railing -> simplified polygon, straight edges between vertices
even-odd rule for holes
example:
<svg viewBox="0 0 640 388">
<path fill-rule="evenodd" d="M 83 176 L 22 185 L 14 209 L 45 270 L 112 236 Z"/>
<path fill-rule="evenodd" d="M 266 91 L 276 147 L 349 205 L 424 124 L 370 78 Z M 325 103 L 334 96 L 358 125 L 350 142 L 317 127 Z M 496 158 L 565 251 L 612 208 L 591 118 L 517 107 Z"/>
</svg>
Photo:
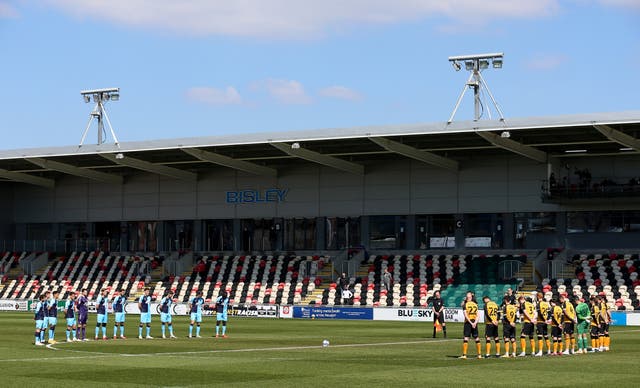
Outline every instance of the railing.
<svg viewBox="0 0 640 388">
<path fill-rule="evenodd" d="M 562 183 L 550 184 L 548 180 L 543 180 L 541 187 L 541 195 L 543 202 L 553 202 L 568 199 L 612 198 L 623 197 L 636 197 L 640 196 L 640 182 L 632 178 L 628 183 L 617 183 L 608 178 L 599 178 L 587 182 L 569 183 Z"/>
<path fill-rule="evenodd" d="M 93 251 L 97 250 L 108 251 L 120 251 L 120 241 L 116 239 L 64 239 L 60 240 L 56 239 L 47 239 L 43 240 L 33 239 L 31 240 L 3 240 L 1 243 L 2 251 L 10 251 L 14 252 L 21 251 L 36 252 L 47 251 L 52 252 Z"/>
<path fill-rule="evenodd" d="M 567 266 L 563 261 L 559 260 L 553 260 L 548 262 L 548 275 L 547 277 L 551 279 L 559 278 L 560 276 L 564 277 L 563 273 L 564 273 Z"/>
<path fill-rule="evenodd" d="M 500 263 L 498 269 L 499 277 L 504 280 L 513 279 L 520 269 L 523 264 L 521 261 L 515 260 L 505 260 Z"/>
</svg>

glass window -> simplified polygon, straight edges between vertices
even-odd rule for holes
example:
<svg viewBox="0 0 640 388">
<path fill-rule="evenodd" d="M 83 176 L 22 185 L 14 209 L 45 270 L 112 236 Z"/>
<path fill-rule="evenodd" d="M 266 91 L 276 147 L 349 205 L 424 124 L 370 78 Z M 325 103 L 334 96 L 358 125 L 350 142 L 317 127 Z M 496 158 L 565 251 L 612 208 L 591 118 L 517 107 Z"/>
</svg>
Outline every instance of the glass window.
<svg viewBox="0 0 640 388">
<path fill-rule="evenodd" d="M 567 233 L 588 233 L 597 232 L 601 233 L 635 232 L 640 231 L 640 212 L 635 211 L 619 212 L 567 212 Z"/>
<path fill-rule="evenodd" d="M 370 249 L 402 249 L 406 248 L 406 216 L 370 216 Z"/>
<path fill-rule="evenodd" d="M 530 212 L 526 213 L 515 213 L 516 229 L 516 233 L 521 232 L 519 233 L 555 232 L 556 230 L 556 213 L 548 212 Z"/>
<path fill-rule="evenodd" d="M 488 248 L 492 246 L 492 241 L 493 233 L 492 222 L 494 218 L 494 214 L 469 214 L 465 216 L 465 223 L 464 227 L 465 233 L 465 247 L 477 247 Z"/>
<path fill-rule="evenodd" d="M 207 251 L 222 251 L 226 250 L 230 251 L 234 250 L 233 224 L 233 220 L 207 220 L 205 225 L 206 229 L 206 239 L 205 246 Z"/>
<path fill-rule="evenodd" d="M 293 250 L 311 250 L 316 249 L 316 218 L 299 218 L 297 219 L 284 219 L 284 249 Z"/>
<path fill-rule="evenodd" d="M 325 221 L 325 249 L 335 250 L 340 249 L 344 249 L 348 247 L 361 246 L 360 229 L 360 218 L 327 217 Z"/>
<path fill-rule="evenodd" d="M 439 214 L 431 216 L 431 223 L 428 236 L 428 248 L 455 248 L 455 215 L 451 214 Z"/>
</svg>

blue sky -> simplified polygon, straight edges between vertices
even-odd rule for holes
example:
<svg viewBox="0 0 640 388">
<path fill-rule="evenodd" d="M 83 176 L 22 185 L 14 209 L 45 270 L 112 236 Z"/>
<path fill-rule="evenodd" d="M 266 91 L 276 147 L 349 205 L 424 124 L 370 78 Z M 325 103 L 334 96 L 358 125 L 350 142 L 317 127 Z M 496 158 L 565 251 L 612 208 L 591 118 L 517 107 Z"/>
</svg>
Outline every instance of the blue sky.
<svg viewBox="0 0 640 388">
<path fill-rule="evenodd" d="M 504 51 L 504 69 L 485 71 L 484 76 L 507 118 L 517 117 L 632 110 L 640 109 L 637 87 L 640 83 L 640 0 L 302 0 L 40 0 L 0 0 L 0 129 L 3 135 L 2 149 L 78 144 L 92 107 L 83 103 L 79 90 L 115 86 L 121 88 L 121 100 L 106 105 L 119 141 L 271 131 L 446 121 L 469 73 L 453 71 L 447 56 Z M 468 94 L 456 117 L 457 121 L 472 118 L 472 99 Z M 93 128 L 87 143 L 96 142 Z"/>
</svg>

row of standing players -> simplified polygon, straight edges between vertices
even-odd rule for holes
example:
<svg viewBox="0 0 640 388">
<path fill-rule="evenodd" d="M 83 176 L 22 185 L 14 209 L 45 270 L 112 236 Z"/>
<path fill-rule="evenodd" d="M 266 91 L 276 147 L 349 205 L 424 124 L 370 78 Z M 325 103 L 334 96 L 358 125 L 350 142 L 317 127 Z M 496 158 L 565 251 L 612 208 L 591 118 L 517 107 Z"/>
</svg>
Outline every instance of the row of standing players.
<svg viewBox="0 0 640 388">
<path fill-rule="evenodd" d="M 517 298 L 506 294 L 500 307 L 487 296 L 483 297 L 484 306 L 486 350 L 484 357 L 491 358 L 491 341 L 495 346 L 495 357 L 516 357 L 517 350 L 516 339 L 516 323 L 519 315 L 523 322 L 520 337 L 521 356 L 527 356 L 527 338 L 529 339 L 531 356 L 543 356 L 546 345 L 546 355 L 564 355 L 590 353 L 609 350 L 610 343 L 609 330 L 611 316 L 603 296 L 599 295 L 590 296 L 588 302 L 581 298 L 569 298 L 565 292 L 547 301 L 541 293 L 537 293 L 535 301 L 528 297 L 521 296 Z M 478 306 L 473 292 L 468 292 L 462 305 L 464 314 L 464 318 L 462 359 L 466 359 L 469 339 L 474 338 L 476 345 L 478 358 L 483 358 L 478 327 Z M 442 304 L 437 302 L 440 295 L 436 295 L 434 306 L 434 327 L 437 322 L 444 326 L 444 333 L 446 338 L 446 328 L 444 324 Z M 501 345 L 498 330 L 500 321 L 502 321 L 505 355 L 500 354 Z M 534 335 L 534 328 L 537 336 L 537 353 Z M 589 347 L 588 335 L 592 341 Z M 551 334 L 547 331 L 551 325 Z"/>
<path fill-rule="evenodd" d="M 127 301 L 125 295 L 125 290 L 116 291 L 112 299 L 108 298 L 109 290 L 102 289 L 96 301 L 96 317 L 95 340 L 107 340 L 108 304 L 111 302 L 114 316 L 113 339 L 125 339 L 125 305 Z M 55 333 L 57 323 L 59 291 L 47 291 L 40 296 L 34 311 L 35 329 L 35 345 L 56 344 Z M 66 342 L 87 341 L 86 332 L 89 302 L 86 288 L 78 292 L 69 294 L 64 307 L 64 316 L 66 323 Z M 145 288 L 143 295 L 138 298 L 137 302 L 140 313 L 140 320 L 138 330 L 138 339 L 154 339 L 151 335 L 151 304 L 152 300 L 149 288 Z M 188 308 L 190 315 L 189 338 L 201 338 L 200 334 L 203 312 L 206 307 L 202 292 L 198 292 L 189 302 Z M 160 301 L 160 317 L 162 338 L 175 338 L 172 322 L 172 305 L 175 301 L 173 292 L 168 291 Z M 215 302 L 216 319 L 215 336 L 226 338 L 227 316 L 229 297 L 225 291 L 221 291 Z M 48 336 L 45 340 L 45 334 L 48 329 Z M 146 329 L 145 335 L 143 337 L 143 329 Z"/>
</svg>

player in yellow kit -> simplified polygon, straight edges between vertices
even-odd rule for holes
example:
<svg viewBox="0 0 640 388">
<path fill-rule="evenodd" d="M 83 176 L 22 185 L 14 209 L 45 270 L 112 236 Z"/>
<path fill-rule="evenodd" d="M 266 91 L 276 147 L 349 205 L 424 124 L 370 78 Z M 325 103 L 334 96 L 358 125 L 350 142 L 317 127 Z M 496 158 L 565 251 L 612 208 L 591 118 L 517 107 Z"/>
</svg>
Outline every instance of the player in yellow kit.
<svg viewBox="0 0 640 388">
<path fill-rule="evenodd" d="M 551 307 L 548 301 L 543 298 L 543 295 L 540 291 L 537 295 L 537 316 L 536 331 L 538 342 L 538 351 L 535 356 L 543 356 L 543 339 L 546 344 L 547 350 L 547 354 L 550 355 L 551 351 L 550 341 L 548 331 L 548 324 L 550 320 Z"/>
<path fill-rule="evenodd" d="M 606 303 L 606 297 L 601 294 L 600 297 L 600 304 L 601 324 L 601 328 L 600 332 L 601 340 L 600 339 L 601 347 L 601 351 L 609 351 L 610 341 L 609 331 L 609 327 L 611 320 L 611 315 L 608 307 Z"/>
<path fill-rule="evenodd" d="M 529 338 L 531 349 L 531 355 L 535 356 L 534 326 L 537 322 L 536 317 L 536 309 L 530 298 L 526 298 L 521 295 L 518 299 L 523 320 L 523 325 L 520 337 L 521 349 L 520 357 L 526 356 L 526 337 Z"/>
<path fill-rule="evenodd" d="M 516 357 L 516 339 L 515 341 L 516 324 L 517 306 L 511 303 L 511 297 L 506 295 L 503 299 L 502 321 L 503 325 L 503 335 L 505 346 L 505 353 L 502 357 L 510 358 L 510 345 L 512 348 L 512 357 Z"/>
<path fill-rule="evenodd" d="M 465 319 L 463 333 L 463 350 L 461 359 L 467 359 L 467 353 L 469 337 L 473 337 L 476 343 L 477 351 L 477 357 L 482 359 L 481 350 L 481 346 L 478 331 L 478 306 L 472 292 L 467 292 L 463 306 L 463 310 Z"/>
<path fill-rule="evenodd" d="M 575 354 L 575 336 L 574 331 L 577 320 L 574 306 L 567 296 L 566 294 L 560 294 L 560 305 L 563 311 L 563 330 L 565 342 L 565 351 L 561 354 L 567 355 L 571 354 Z"/>
<path fill-rule="evenodd" d="M 498 321 L 499 309 L 497 304 L 491 300 L 487 295 L 483 297 L 484 304 L 485 324 L 486 353 L 484 357 L 489 358 L 491 353 L 491 340 L 493 340 L 496 348 L 496 357 L 500 357 L 500 339 L 498 333 Z"/>
<path fill-rule="evenodd" d="M 551 355 L 560 355 L 562 350 L 562 336 L 563 320 L 564 314 L 562 308 L 561 308 L 557 299 L 553 299 L 550 301 L 551 309 L 551 335 L 553 342 L 553 350 Z"/>
<path fill-rule="evenodd" d="M 595 352 L 600 351 L 600 326 L 601 322 L 600 303 L 600 298 L 596 296 L 590 296 L 590 307 L 591 319 L 590 326 L 591 352 Z"/>
</svg>

